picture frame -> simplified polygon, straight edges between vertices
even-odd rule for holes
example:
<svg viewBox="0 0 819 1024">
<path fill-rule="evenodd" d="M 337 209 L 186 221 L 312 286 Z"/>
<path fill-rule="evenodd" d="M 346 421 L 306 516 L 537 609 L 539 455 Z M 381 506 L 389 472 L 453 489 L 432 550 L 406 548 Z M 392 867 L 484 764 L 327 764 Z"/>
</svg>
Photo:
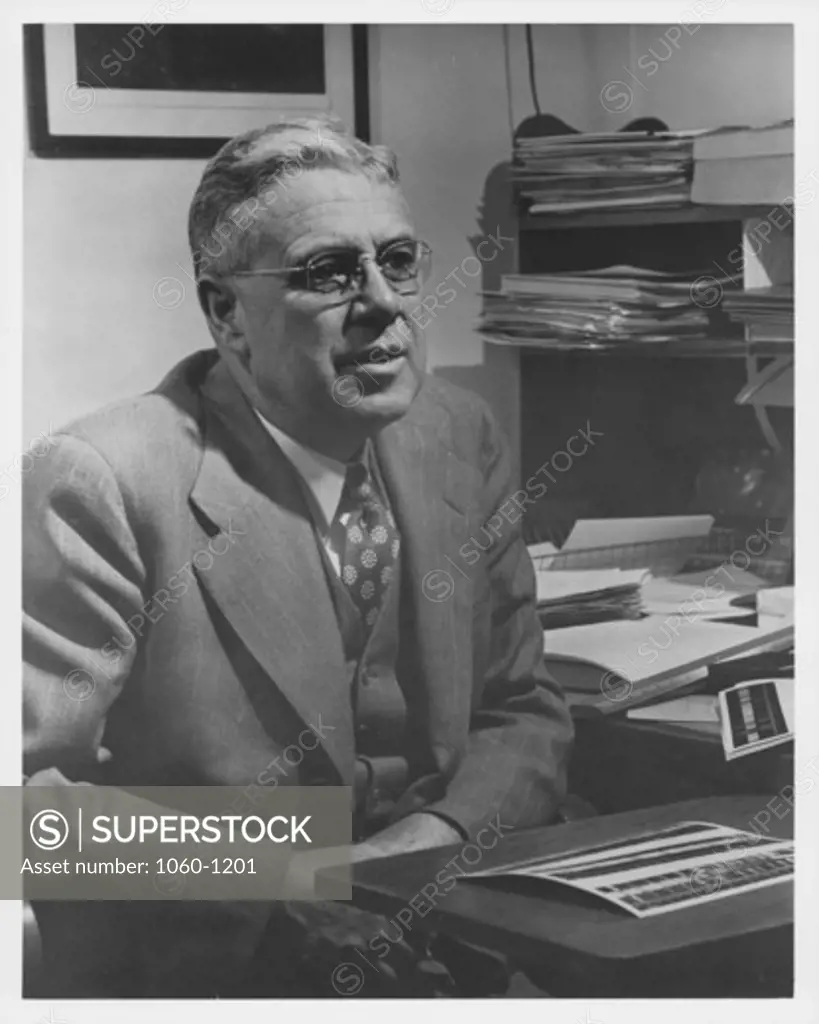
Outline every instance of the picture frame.
<svg viewBox="0 0 819 1024">
<path fill-rule="evenodd" d="M 30 146 L 35 155 L 48 158 L 210 158 L 230 136 L 285 116 L 305 116 L 333 112 L 364 141 L 370 141 L 367 25 L 134 25 L 88 25 L 47 24 L 24 26 L 24 48 Z M 137 59 L 153 52 L 153 60 Z"/>
</svg>

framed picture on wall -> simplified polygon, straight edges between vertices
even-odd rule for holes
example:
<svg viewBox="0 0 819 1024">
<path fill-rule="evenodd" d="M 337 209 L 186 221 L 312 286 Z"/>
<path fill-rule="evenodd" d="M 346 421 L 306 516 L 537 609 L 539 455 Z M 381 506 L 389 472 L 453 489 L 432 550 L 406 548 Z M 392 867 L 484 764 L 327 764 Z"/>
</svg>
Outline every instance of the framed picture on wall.
<svg viewBox="0 0 819 1024">
<path fill-rule="evenodd" d="M 47 157 L 209 157 L 230 136 L 267 123 L 281 115 L 305 116 L 332 111 L 362 138 L 369 138 L 366 26 L 306 24 L 159 24 L 53 24 L 24 26 L 31 150 Z"/>
</svg>

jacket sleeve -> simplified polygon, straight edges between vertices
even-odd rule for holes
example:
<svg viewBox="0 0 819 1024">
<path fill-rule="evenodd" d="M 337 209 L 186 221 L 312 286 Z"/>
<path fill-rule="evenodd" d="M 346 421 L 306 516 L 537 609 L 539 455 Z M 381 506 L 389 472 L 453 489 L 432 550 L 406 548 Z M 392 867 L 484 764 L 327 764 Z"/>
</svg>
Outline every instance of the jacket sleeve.
<svg viewBox="0 0 819 1024">
<path fill-rule="evenodd" d="M 138 645 L 128 623 L 143 605 L 147 576 L 122 490 L 108 462 L 85 440 L 65 433 L 25 477 L 23 504 L 23 630 L 24 776 L 29 785 L 63 787 L 98 778 L 106 716 L 134 669 Z M 212 995 L 233 981 L 249 962 L 270 915 L 270 904 L 190 901 L 172 902 L 43 901 L 34 905 L 36 920 L 43 938 L 43 994 L 55 997 L 199 997 Z"/>
<path fill-rule="evenodd" d="M 528 828 L 552 822 L 565 795 L 567 762 L 573 738 L 572 722 L 560 687 L 550 676 L 544 664 L 543 631 L 537 615 L 534 569 L 522 536 L 520 508 L 509 499 L 517 493 L 507 444 L 487 408 L 483 418 L 481 454 L 484 484 L 480 502 L 483 523 L 505 509 L 495 541 L 473 569 L 483 576 L 473 612 L 474 647 L 486 655 L 476 659 L 472 717 L 466 751 L 443 799 L 425 809 L 445 818 L 471 838 L 493 821 L 502 828 Z"/>
<path fill-rule="evenodd" d="M 61 435 L 46 456 L 32 467 L 23 490 L 23 552 L 24 770 L 27 775 L 49 767 L 80 777 L 96 767 L 107 713 L 132 669 L 138 645 L 127 623 L 142 608 L 145 571 L 117 481 L 107 462 L 89 443 L 71 435 Z"/>
</svg>

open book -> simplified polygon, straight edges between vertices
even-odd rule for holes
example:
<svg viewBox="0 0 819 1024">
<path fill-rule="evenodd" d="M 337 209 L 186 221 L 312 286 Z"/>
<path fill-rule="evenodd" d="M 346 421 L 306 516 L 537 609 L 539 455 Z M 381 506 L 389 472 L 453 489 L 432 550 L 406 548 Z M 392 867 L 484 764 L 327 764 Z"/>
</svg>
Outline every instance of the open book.
<svg viewBox="0 0 819 1024">
<path fill-rule="evenodd" d="M 677 692 L 707 675 L 709 665 L 731 658 L 786 648 L 792 645 L 794 633 L 793 621 L 789 619 L 774 620 L 769 626 L 755 627 L 696 620 L 679 616 L 650 616 L 638 621 L 613 621 L 553 630 L 544 634 L 544 651 L 548 670 L 565 691 L 574 713 L 609 714 Z"/>
</svg>

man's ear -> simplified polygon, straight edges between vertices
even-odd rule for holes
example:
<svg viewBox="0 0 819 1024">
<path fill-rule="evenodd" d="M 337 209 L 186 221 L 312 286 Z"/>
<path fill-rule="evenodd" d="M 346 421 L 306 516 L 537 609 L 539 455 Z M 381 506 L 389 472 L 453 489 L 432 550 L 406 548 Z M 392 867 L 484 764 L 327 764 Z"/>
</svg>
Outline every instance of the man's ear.
<svg viewBox="0 0 819 1024">
<path fill-rule="evenodd" d="M 244 361 L 247 355 L 247 344 L 245 339 L 244 320 L 243 312 L 237 294 L 229 280 L 208 273 L 201 275 L 198 284 L 198 298 L 208 323 L 210 331 L 217 345 Z"/>
</svg>

